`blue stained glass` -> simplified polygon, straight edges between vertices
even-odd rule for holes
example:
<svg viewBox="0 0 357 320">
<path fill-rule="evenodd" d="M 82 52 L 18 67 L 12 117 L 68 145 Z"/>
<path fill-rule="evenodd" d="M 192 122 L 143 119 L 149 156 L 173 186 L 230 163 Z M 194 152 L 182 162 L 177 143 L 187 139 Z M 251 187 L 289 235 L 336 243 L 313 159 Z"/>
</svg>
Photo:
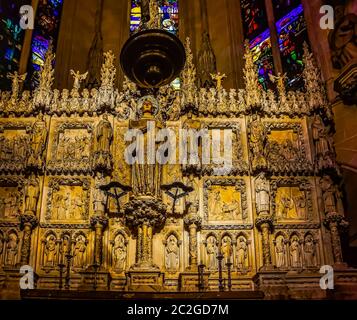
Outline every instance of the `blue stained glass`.
<svg viewBox="0 0 357 320">
<path fill-rule="evenodd" d="M 283 68 L 287 74 L 288 82 L 288 88 L 299 88 L 302 84 L 303 58 L 303 43 L 308 41 L 306 26 L 303 11 L 303 6 L 299 4 L 299 6 L 277 21 L 276 25 L 279 41 L 279 48 L 281 53 Z"/>
<path fill-rule="evenodd" d="M 178 34 L 179 18 L 179 11 L 178 0 L 158 0 L 159 7 L 159 11 L 161 16 L 161 28 L 170 32 L 174 34 Z M 130 25 L 130 32 L 133 33 L 139 28 L 141 19 L 141 4 L 140 0 L 132 0 L 131 4 Z"/>
<path fill-rule="evenodd" d="M 7 78 L 7 74 L 18 70 L 25 31 L 21 29 L 19 23 L 21 18 L 19 12 L 21 6 L 30 4 L 31 0 L 20 0 L 14 1 L 6 0 L 4 1 L 0 0 L 0 90 L 11 90 L 11 81 Z"/>
<path fill-rule="evenodd" d="M 51 42 L 55 51 L 56 49 L 60 23 L 60 17 L 62 10 L 63 0 L 41 0 L 37 10 L 35 30 L 34 31 L 31 46 L 31 50 L 30 65 L 28 71 L 27 87 L 34 89 L 38 84 L 38 73 L 41 69 L 44 63 L 46 53 Z"/>
</svg>

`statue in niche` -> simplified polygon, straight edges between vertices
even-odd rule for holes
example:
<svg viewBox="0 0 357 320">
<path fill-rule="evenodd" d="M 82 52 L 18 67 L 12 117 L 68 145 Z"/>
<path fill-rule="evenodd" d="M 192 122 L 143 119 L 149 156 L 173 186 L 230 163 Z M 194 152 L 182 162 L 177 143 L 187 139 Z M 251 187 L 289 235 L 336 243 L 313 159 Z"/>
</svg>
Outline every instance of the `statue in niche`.
<svg viewBox="0 0 357 320">
<path fill-rule="evenodd" d="M 47 239 L 47 240 L 45 244 L 45 250 L 44 255 L 45 253 L 44 262 L 44 266 L 48 267 L 52 267 L 56 265 L 57 257 L 57 253 L 56 249 L 57 249 L 56 239 L 54 235 L 50 235 Z"/>
<path fill-rule="evenodd" d="M 43 154 L 46 148 L 47 133 L 48 133 L 45 122 L 42 115 L 40 115 L 38 120 L 37 120 L 33 126 L 30 141 L 30 153 L 29 160 L 28 160 L 30 165 L 42 165 L 42 160 Z"/>
<path fill-rule="evenodd" d="M 15 233 L 11 233 L 9 236 L 8 241 L 6 248 L 6 258 L 5 265 L 11 266 L 15 266 L 17 261 L 17 256 L 19 247 L 18 243 L 19 241 L 17 236 Z"/>
<path fill-rule="evenodd" d="M 276 240 L 275 248 L 276 258 L 276 265 L 278 268 L 282 268 L 286 266 L 286 262 L 285 260 L 286 254 L 286 250 L 285 241 L 283 236 L 278 236 Z"/>
<path fill-rule="evenodd" d="M 294 236 L 291 241 L 290 247 L 290 251 L 291 265 L 293 268 L 297 268 L 301 266 L 300 259 L 301 261 L 301 251 L 300 242 L 297 236 Z"/>
<path fill-rule="evenodd" d="M 256 203 L 256 211 L 258 215 L 263 213 L 264 214 L 268 214 L 270 210 L 270 202 L 269 187 L 269 183 L 265 177 L 265 173 L 260 173 L 262 174 L 259 174 L 255 181 Z"/>
<path fill-rule="evenodd" d="M 332 138 L 329 137 L 326 129 L 320 117 L 316 115 L 314 118 L 312 125 L 312 134 L 315 146 L 316 154 L 317 155 L 321 155 L 323 156 L 330 153 L 333 149 L 333 145 Z"/>
<path fill-rule="evenodd" d="M 216 270 L 218 265 L 217 262 L 218 249 L 217 242 L 216 238 L 214 236 L 210 236 L 207 240 L 207 246 L 206 251 L 207 249 L 207 266 L 209 270 Z"/>
<path fill-rule="evenodd" d="M 175 235 L 170 235 L 167 240 L 166 242 L 165 253 L 165 265 L 167 270 L 170 271 L 177 271 L 179 267 L 179 248 L 178 241 Z"/>
<path fill-rule="evenodd" d="M 238 239 L 237 250 L 237 266 L 238 270 L 243 271 L 247 268 L 248 264 L 248 248 L 247 241 L 244 236 L 240 236 Z"/>
<path fill-rule="evenodd" d="M 316 265 L 315 260 L 316 253 L 314 240 L 312 234 L 311 236 L 310 234 L 306 236 L 304 246 L 304 254 L 305 266 L 308 267 L 313 267 Z"/>
<path fill-rule="evenodd" d="M 105 185 L 105 178 L 99 175 L 96 180 L 96 184 L 93 193 L 93 209 L 96 214 L 104 214 L 105 211 L 106 199 L 105 193 L 99 188 L 103 185 Z"/>
<path fill-rule="evenodd" d="M 253 161 L 252 166 L 255 167 L 265 167 L 266 165 L 265 153 L 264 149 L 265 145 L 266 131 L 264 126 L 260 120 L 256 119 L 256 120 L 252 121 L 250 125 L 250 135 L 249 137 L 250 141 L 251 153 L 253 157 Z"/>
<path fill-rule="evenodd" d="M 70 253 L 71 253 L 71 245 L 70 236 L 68 235 L 64 235 L 62 238 L 62 242 L 60 248 L 61 259 L 61 263 L 64 264 L 66 263 L 66 255 Z"/>
<path fill-rule="evenodd" d="M 35 214 L 37 209 L 37 205 L 40 193 L 39 179 L 32 175 L 28 182 L 28 183 L 25 189 L 25 212 L 32 213 L 30 214 Z"/>
<path fill-rule="evenodd" d="M 221 251 L 223 255 L 224 260 L 224 264 L 231 262 L 232 262 L 232 253 L 233 255 L 232 241 L 230 237 L 229 236 L 225 236 L 222 240 L 221 249 Z"/>
<path fill-rule="evenodd" d="M 85 255 L 87 244 L 85 237 L 83 235 L 79 235 L 76 240 L 76 243 L 74 249 L 74 255 L 73 266 L 79 268 L 83 268 L 85 263 Z"/>
<path fill-rule="evenodd" d="M 329 176 L 324 176 L 324 177 L 320 179 L 320 184 L 323 194 L 324 206 L 325 210 L 325 214 L 337 212 L 337 195 L 339 198 L 339 193 L 337 189 L 334 185 L 333 182 Z"/>
<path fill-rule="evenodd" d="M 96 129 L 95 142 L 95 149 L 97 152 L 110 153 L 110 148 L 113 137 L 113 130 L 111 125 L 106 114 L 104 114 L 102 119 L 99 123 Z"/>
<path fill-rule="evenodd" d="M 114 241 L 114 244 L 112 254 L 113 268 L 118 271 L 123 271 L 125 267 L 127 252 L 126 244 L 125 241 L 124 237 L 120 234 L 118 235 L 117 235 Z"/>
</svg>

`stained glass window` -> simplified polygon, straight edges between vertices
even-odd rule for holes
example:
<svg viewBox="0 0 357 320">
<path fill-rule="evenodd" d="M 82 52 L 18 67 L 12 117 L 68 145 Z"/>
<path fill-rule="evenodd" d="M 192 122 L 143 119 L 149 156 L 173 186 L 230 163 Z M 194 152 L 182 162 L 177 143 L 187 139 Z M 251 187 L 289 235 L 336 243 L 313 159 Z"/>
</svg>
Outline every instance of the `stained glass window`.
<svg viewBox="0 0 357 320">
<path fill-rule="evenodd" d="M 281 54 L 283 69 L 287 74 L 288 81 L 287 85 L 288 89 L 293 88 L 298 88 L 303 86 L 302 78 L 303 64 L 303 42 L 308 40 L 305 18 L 304 20 L 303 6 L 300 4 L 299 6 L 277 21 L 276 26 L 279 39 L 279 46 Z"/>
<path fill-rule="evenodd" d="M 158 0 L 160 16 L 161 24 L 161 28 L 178 35 L 179 17 L 179 11 L 178 0 Z M 140 24 L 141 18 L 141 0 L 132 0 L 131 4 L 130 27 L 130 31 L 131 33 L 135 32 L 138 28 Z"/>
<path fill-rule="evenodd" d="M 31 46 L 31 51 L 30 62 L 28 68 L 28 73 L 27 86 L 33 89 L 38 85 L 38 73 L 43 65 L 44 63 L 45 55 L 51 43 L 52 43 L 54 51 L 56 48 L 58 35 L 59 31 L 60 21 L 63 4 L 63 0 L 40 0 L 35 21 L 35 28 L 33 35 Z"/>
<path fill-rule="evenodd" d="M 271 33 L 276 31 L 271 30 L 267 22 L 267 13 L 265 5 L 266 0 L 241 0 L 241 7 L 244 35 L 250 42 L 250 47 L 253 52 L 255 61 L 258 67 L 259 81 L 264 89 L 272 89 L 274 87 L 269 78 L 269 73 L 273 73 L 282 72 L 287 74 L 287 89 L 301 88 L 303 85 L 301 76 L 303 68 L 302 55 L 303 57 L 303 45 L 304 41 L 308 42 L 306 23 L 304 17 L 303 7 L 300 0 L 271 0 L 274 10 L 274 16 L 269 14 L 270 19 L 275 19 L 276 30 L 278 37 L 278 43 L 271 43 Z M 279 47 L 280 51 L 283 70 L 274 70 L 274 65 L 272 51 L 273 46 L 275 48 Z"/>
<path fill-rule="evenodd" d="M 274 67 L 273 60 L 270 33 L 269 29 L 268 29 L 250 42 L 250 49 L 252 50 L 254 57 L 254 61 L 258 68 L 258 79 L 260 84 L 264 90 L 271 89 L 272 84 L 269 78 L 269 74 L 273 74 Z"/>
<path fill-rule="evenodd" d="M 265 8 L 264 4 L 264 0 L 241 0 L 241 6 L 243 25 L 245 37 L 251 40 L 258 36 L 266 30 L 268 26 Z"/>
<path fill-rule="evenodd" d="M 275 19 L 278 20 L 287 14 L 292 10 L 297 7 L 301 4 L 301 0 L 272 0 L 273 4 L 274 12 Z"/>
<path fill-rule="evenodd" d="M 7 78 L 7 74 L 18 70 L 23 42 L 25 31 L 20 28 L 20 6 L 27 5 L 32 1 L 26 0 L 16 0 L 12 1 L 8 0 L 0 0 L 0 90 L 9 90 L 11 87 L 11 81 Z"/>
<path fill-rule="evenodd" d="M 245 38 L 249 39 L 250 43 L 250 48 L 254 55 L 254 62 L 256 63 L 258 70 L 258 77 L 260 85 L 266 90 L 272 86 L 269 77 L 269 73 L 273 73 L 274 66 L 273 61 L 270 33 L 268 26 L 265 8 L 264 4 L 264 0 L 241 0 L 241 6 L 243 25 Z"/>
</svg>

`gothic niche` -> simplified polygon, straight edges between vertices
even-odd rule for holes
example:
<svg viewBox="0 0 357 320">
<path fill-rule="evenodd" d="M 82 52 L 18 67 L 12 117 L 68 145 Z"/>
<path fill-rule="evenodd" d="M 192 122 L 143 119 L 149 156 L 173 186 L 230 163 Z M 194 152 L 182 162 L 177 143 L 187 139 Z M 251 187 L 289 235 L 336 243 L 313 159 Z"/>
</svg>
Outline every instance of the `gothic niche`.
<svg viewBox="0 0 357 320">
<path fill-rule="evenodd" d="M 58 246 L 58 242 L 56 236 L 53 232 L 49 232 L 45 237 L 42 242 L 42 265 L 44 270 L 48 271 L 57 267 L 58 263 L 59 250 Z"/>
<path fill-rule="evenodd" d="M 204 243 L 206 250 L 206 255 L 205 264 L 209 271 L 217 271 L 218 267 L 217 254 L 218 256 L 218 243 L 217 239 L 215 235 L 208 235 L 205 242 Z"/>
<path fill-rule="evenodd" d="M 73 268 L 76 269 L 83 269 L 86 267 L 87 261 L 87 249 L 88 241 L 85 235 L 83 234 L 78 234 L 75 238 L 73 246 Z"/>
<path fill-rule="evenodd" d="M 307 268 L 316 268 L 318 264 L 317 242 L 314 238 L 312 234 L 308 233 L 307 233 L 304 239 L 304 266 Z"/>
<path fill-rule="evenodd" d="M 75 179 L 68 179 L 70 180 L 63 179 L 62 181 L 58 180 L 52 180 L 49 185 L 50 189 L 48 193 L 47 206 L 46 219 L 52 223 L 77 223 L 84 222 L 88 217 L 89 203 L 88 198 L 89 186 L 89 182 Z"/>
<path fill-rule="evenodd" d="M 299 235 L 293 234 L 290 238 L 289 247 L 290 261 L 290 265 L 292 269 L 301 269 L 302 267 L 302 253 L 301 242 L 298 236 Z"/>
<path fill-rule="evenodd" d="M 234 263 L 233 254 L 233 245 L 234 245 L 231 237 L 229 236 L 231 235 L 224 235 L 221 241 L 221 252 L 223 256 L 223 268 L 226 268 L 226 264 L 229 263 Z"/>
<path fill-rule="evenodd" d="M 236 262 L 237 270 L 238 272 L 243 274 L 247 273 L 250 269 L 250 267 L 249 246 L 250 242 L 245 235 L 241 234 L 237 236 L 236 253 Z"/>
<path fill-rule="evenodd" d="M 179 271 L 180 263 L 180 248 L 181 242 L 177 237 L 175 234 L 171 233 L 166 239 L 163 243 L 165 247 L 165 267 L 168 272 L 173 273 Z"/>
<path fill-rule="evenodd" d="M 15 267 L 17 263 L 19 255 L 19 244 L 20 240 L 18 235 L 16 231 L 9 231 L 8 234 L 6 241 L 6 249 L 5 253 L 4 266 L 7 267 Z"/>
<path fill-rule="evenodd" d="M 111 242 L 112 247 L 111 256 L 111 264 L 113 271 L 117 273 L 121 273 L 125 271 L 126 270 L 127 262 L 127 248 L 128 242 L 125 237 L 121 232 L 119 232 L 115 235 L 114 239 Z"/>
<path fill-rule="evenodd" d="M 273 243 L 274 243 L 275 249 L 275 257 L 276 267 L 280 269 L 285 269 L 287 266 L 287 242 L 285 239 L 284 235 L 278 233 Z"/>
</svg>

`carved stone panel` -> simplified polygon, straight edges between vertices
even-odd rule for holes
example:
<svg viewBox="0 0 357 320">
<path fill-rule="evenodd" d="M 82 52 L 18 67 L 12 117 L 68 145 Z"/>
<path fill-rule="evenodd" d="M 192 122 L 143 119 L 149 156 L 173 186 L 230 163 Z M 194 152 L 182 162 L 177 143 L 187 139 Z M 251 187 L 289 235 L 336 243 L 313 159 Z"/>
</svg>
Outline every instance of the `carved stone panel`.
<svg viewBox="0 0 357 320">
<path fill-rule="evenodd" d="M 26 163 L 30 150 L 29 146 L 30 138 L 29 134 L 31 130 L 31 124 L 23 122 L 4 122 L 0 124 L 0 171 L 21 171 L 26 167 Z"/>
<path fill-rule="evenodd" d="M 89 210 L 89 195 L 90 183 L 88 179 L 84 178 L 52 178 L 49 183 L 49 187 L 47 197 L 47 205 L 45 218 L 46 222 L 54 224 L 58 223 L 63 224 L 80 223 L 84 223 L 88 220 Z"/>
<path fill-rule="evenodd" d="M 247 197 L 246 184 L 243 179 L 216 179 L 212 178 L 204 181 L 204 214 L 206 222 L 211 223 L 232 223 L 234 224 L 241 223 L 248 218 L 248 210 Z"/>
<path fill-rule="evenodd" d="M 48 169 L 50 172 L 61 173 L 70 173 L 74 172 L 83 173 L 91 172 L 91 156 L 93 141 L 92 133 L 93 127 L 91 123 L 83 122 L 63 122 L 61 121 L 56 124 L 52 137 L 52 143 L 50 157 L 48 164 Z"/>
<path fill-rule="evenodd" d="M 23 200 L 24 196 L 23 181 L 22 179 L 15 177 L 0 177 L 0 220 L 17 220 L 19 215 L 23 209 Z"/>
<path fill-rule="evenodd" d="M 282 173 L 299 172 L 309 172 L 312 170 L 312 166 L 307 156 L 304 138 L 303 127 L 301 123 L 293 122 L 270 122 L 265 124 L 267 129 L 267 141 L 265 151 L 270 171 Z"/>
<path fill-rule="evenodd" d="M 273 214 L 277 223 L 288 223 L 286 222 L 294 223 L 312 221 L 314 218 L 313 211 L 312 188 L 310 183 L 306 179 L 284 178 L 274 179 L 271 181 Z"/>
</svg>

